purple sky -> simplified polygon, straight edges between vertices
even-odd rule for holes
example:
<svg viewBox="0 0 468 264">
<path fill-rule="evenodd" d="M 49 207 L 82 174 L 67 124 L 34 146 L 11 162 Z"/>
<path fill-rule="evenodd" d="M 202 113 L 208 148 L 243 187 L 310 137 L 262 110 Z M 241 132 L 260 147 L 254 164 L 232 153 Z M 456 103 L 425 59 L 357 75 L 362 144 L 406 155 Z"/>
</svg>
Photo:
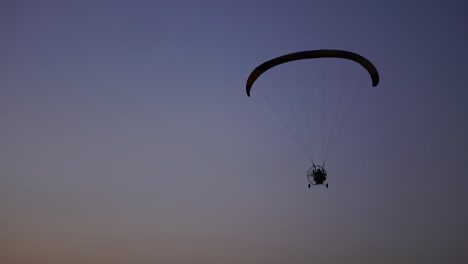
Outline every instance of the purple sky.
<svg viewBox="0 0 468 264">
<path fill-rule="evenodd" d="M 466 169 L 468 162 L 468 57 L 462 49 L 468 47 L 466 1 L 309 1 L 0 1 L 0 263 L 114 263 L 323 263 L 467 263 L 468 184 Z M 324 87 L 367 86 L 349 124 L 341 128 L 339 139 L 327 162 L 329 188 L 307 188 L 306 173 L 311 164 L 280 121 L 258 96 L 246 97 L 245 82 L 251 70 L 264 61 L 289 52 L 321 48 L 342 49 L 357 52 L 372 61 L 380 72 L 381 82 L 377 88 L 371 88 L 370 77 L 353 63 L 303 62 L 275 69 L 259 79 L 257 90 L 277 94 L 277 107 L 286 111 L 297 104 L 293 117 L 285 118 L 304 128 L 314 130 L 317 109 L 330 105 L 325 101 L 310 107 L 306 100 L 298 100 L 310 90 Z M 308 151 L 317 151 L 315 139 L 305 138 Z M 284 87 L 296 93 L 287 98 L 280 97 Z"/>
</svg>

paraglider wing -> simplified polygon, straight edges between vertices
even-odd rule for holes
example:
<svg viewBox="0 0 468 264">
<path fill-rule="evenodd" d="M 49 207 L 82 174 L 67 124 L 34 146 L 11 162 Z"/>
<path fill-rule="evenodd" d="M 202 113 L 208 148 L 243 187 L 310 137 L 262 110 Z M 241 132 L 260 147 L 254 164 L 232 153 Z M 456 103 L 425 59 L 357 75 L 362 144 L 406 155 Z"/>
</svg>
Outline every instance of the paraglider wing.
<svg viewBox="0 0 468 264">
<path fill-rule="evenodd" d="M 314 50 L 298 52 L 287 54 L 273 59 L 265 62 L 254 69 L 250 75 L 247 80 L 246 87 L 246 91 L 248 96 L 250 97 L 250 91 L 254 83 L 258 78 L 262 74 L 272 68 L 281 64 L 293 61 L 308 59 L 323 58 L 339 58 L 351 60 L 359 64 L 367 70 L 372 80 L 372 84 L 374 87 L 378 85 L 379 81 L 379 75 L 377 70 L 375 66 L 368 60 L 360 55 L 352 52 L 340 50 L 324 50 Z"/>
</svg>

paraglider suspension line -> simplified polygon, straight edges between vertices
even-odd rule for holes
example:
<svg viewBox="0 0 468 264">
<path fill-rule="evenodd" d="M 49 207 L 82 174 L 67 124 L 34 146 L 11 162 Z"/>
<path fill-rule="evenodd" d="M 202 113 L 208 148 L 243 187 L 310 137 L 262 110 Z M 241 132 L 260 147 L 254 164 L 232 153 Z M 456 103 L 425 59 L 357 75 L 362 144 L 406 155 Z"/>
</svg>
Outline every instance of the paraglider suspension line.
<svg viewBox="0 0 468 264">
<path fill-rule="evenodd" d="M 303 153 L 309 161 L 313 164 L 314 164 L 313 157 L 311 159 L 308 154 L 304 147 L 304 144 L 299 140 L 295 134 L 291 129 L 287 123 L 283 118 L 276 108 L 275 108 L 273 103 L 271 102 L 267 96 L 257 91 L 261 96 L 265 98 L 268 104 L 272 109 L 273 111 L 281 121 L 283 124 L 285 126 L 296 142 L 300 147 Z"/>
</svg>

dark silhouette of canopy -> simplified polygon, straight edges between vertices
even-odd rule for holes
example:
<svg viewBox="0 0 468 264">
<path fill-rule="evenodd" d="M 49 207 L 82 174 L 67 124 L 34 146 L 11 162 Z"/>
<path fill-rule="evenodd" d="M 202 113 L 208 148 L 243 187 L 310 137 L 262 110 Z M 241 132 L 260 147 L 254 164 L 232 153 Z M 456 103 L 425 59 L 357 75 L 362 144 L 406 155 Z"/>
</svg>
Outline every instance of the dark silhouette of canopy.
<svg viewBox="0 0 468 264">
<path fill-rule="evenodd" d="M 379 76 L 378 72 L 376 68 L 370 61 L 358 54 L 349 51 L 337 50 L 324 49 L 320 50 L 314 50 L 297 52 L 284 55 L 270 60 L 263 63 L 254 69 L 251 73 L 247 80 L 246 87 L 246 91 L 248 96 L 250 97 L 250 91 L 254 83 L 258 78 L 262 74 L 272 68 L 281 64 L 294 61 L 307 59 L 324 58 L 338 58 L 351 60 L 359 64 L 367 70 L 372 80 L 372 84 L 374 87 L 378 85 L 379 81 Z"/>
</svg>

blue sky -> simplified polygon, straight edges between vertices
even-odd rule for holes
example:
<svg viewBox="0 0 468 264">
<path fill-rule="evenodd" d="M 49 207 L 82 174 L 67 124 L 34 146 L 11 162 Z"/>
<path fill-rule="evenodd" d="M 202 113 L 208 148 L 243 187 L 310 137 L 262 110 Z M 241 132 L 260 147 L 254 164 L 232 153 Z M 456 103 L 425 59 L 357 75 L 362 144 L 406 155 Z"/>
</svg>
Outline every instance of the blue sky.
<svg viewBox="0 0 468 264">
<path fill-rule="evenodd" d="M 307 263 L 313 260 L 319 263 L 462 263 L 468 259 L 466 251 L 468 229 L 466 164 L 468 157 L 467 55 L 461 51 L 467 45 L 465 1 L 353 1 L 0 1 L 0 258 L 5 263 Z M 381 81 L 377 88 L 371 88 L 368 76 L 354 65 L 322 62 L 299 63 L 276 69 L 258 81 L 258 89 L 277 97 L 277 107 L 287 113 L 310 88 L 320 92 L 323 84 L 336 89 L 339 82 L 352 86 L 368 85 L 349 125 L 344 126 L 333 152 L 327 161 L 330 187 L 308 189 L 305 174 L 311 164 L 281 122 L 259 97 L 248 98 L 245 94 L 245 82 L 251 70 L 264 61 L 289 52 L 324 48 L 351 50 L 373 61 L 380 73 Z M 308 130 L 316 117 L 303 100 L 288 120 Z M 309 151 L 316 151 L 315 139 L 304 137 Z M 297 97 L 280 98 L 285 86 Z"/>
</svg>

